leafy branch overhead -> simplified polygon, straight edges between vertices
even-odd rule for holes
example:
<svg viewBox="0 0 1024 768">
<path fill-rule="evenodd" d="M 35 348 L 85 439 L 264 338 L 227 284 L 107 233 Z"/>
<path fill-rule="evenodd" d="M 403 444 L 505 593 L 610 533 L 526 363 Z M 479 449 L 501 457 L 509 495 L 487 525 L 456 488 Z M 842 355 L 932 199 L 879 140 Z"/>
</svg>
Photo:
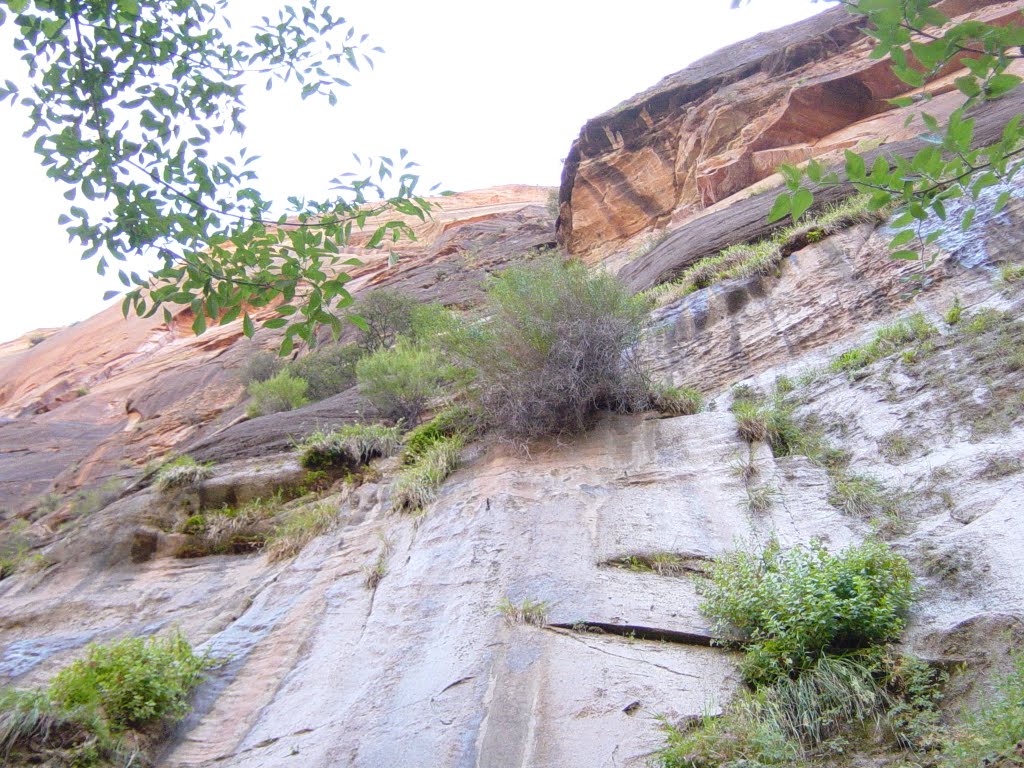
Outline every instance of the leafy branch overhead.
<svg viewBox="0 0 1024 768">
<path fill-rule="evenodd" d="M 862 153 L 846 150 L 843 166 L 833 169 L 814 159 L 802 166 L 784 165 L 779 168 L 788 190 L 777 197 L 769 217 L 773 222 L 789 215 L 798 220 L 814 203 L 814 190 L 848 181 L 858 191 L 870 195 L 869 207 L 873 210 L 896 206 L 893 224 L 898 230 L 890 243 L 894 258 L 914 259 L 943 234 L 943 227 L 925 223 L 937 221 L 969 230 L 982 192 L 992 187 L 996 214 L 1010 201 L 1011 186 L 1024 164 L 1024 130 L 1020 114 L 1007 121 L 997 142 L 983 142 L 976 139 L 974 112 L 981 103 L 1002 98 L 1019 86 L 1022 78 L 1008 70 L 1014 61 L 1024 58 L 1024 25 L 1018 22 L 989 24 L 973 18 L 955 22 L 938 9 L 936 0 L 841 0 L 848 11 L 865 18 L 864 32 L 874 40 L 871 58 L 889 60 L 893 74 L 907 86 L 908 95 L 888 100 L 896 107 L 920 106 L 920 112 L 907 118 L 907 125 L 919 118 L 925 146 L 910 158 L 882 152 L 869 162 Z M 967 70 L 952 81 L 963 101 L 944 121 L 929 113 L 928 105 L 935 94 L 928 87 L 934 79 L 960 67 Z"/>
<path fill-rule="evenodd" d="M 58 220 L 102 273 L 119 263 L 148 257 L 155 266 L 151 277 L 124 266 L 117 272 L 126 289 L 122 310 L 148 316 L 169 304 L 190 305 L 197 334 L 210 324 L 230 322 L 242 316 L 246 335 L 256 329 L 248 310 L 284 299 L 266 326 L 287 327 L 283 350 L 290 350 L 295 337 L 309 339 L 320 323 L 341 330 L 338 310 L 351 302 L 343 269 L 359 262 L 341 254 L 355 232 L 368 227 L 366 248 L 413 234 L 403 219 L 374 224 L 383 213 L 424 219 L 431 205 L 416 193 L 418 178 L 403 149 L 400 158 L 370 161 L 371 172 L 342 174 L 332 181 L 332 199 L 319 201 L 289 198 L 290 210 L 279 214 L 256 187 L 255 157 L 242 148 L 234 155 L 222 153 L 226 138 L 245 133 L 243 89 L 256 79 L 268 89 L 281 82 L 297 83 L 303 98 L 318 96 L 335 105 L 339 91 L 350 83 L 338 74 L 372 64 L 376 49 L 347 22 L 313 0 L 300 7 L 284 6 L 273 20 L 265 16 L 247 35 L 236 36 L 224 11 L 228 0 L 0 0 L 0 27 L 11 22 L 18 28 L 13 42 L 26 64 L 27 88 L 8 80 L 0 87 L 0 100 L 28 109 L 35 146 L 48 175 L 64 185 L 69 208 Z"/>
</svg>

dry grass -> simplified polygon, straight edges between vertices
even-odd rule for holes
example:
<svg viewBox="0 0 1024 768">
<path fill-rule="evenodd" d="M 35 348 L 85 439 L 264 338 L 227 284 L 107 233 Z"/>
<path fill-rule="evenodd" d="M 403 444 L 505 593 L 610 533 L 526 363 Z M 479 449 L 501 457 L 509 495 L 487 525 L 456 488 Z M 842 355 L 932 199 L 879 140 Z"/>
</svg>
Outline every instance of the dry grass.
<svg viewBox="0 0 1024 768">
<path fill-rule="evenodd" d="M 265 550 L 269 561 L 274 562 L 295 556 L 312 540 L 330 530 L 338 521 L 338 510 L 337 505 L 327 501 L 322 501 L 292 510 L 268 537 Z"/>
</svg>

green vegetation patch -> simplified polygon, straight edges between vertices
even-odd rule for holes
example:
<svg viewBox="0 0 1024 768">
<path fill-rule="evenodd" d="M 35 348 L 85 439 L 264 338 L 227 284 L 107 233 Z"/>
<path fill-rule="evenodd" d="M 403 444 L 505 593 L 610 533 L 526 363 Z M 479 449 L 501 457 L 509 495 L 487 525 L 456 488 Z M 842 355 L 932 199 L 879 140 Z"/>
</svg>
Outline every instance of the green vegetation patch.
<svg viewBox="0 0 1024 768">
<path fill-rule="evenodd" d="M 680 387 L 664 384 L 657 384 L 651 387 L 651 403 L 654 408 L 663 414 L 670 416 L 680 416 L 696 414 L 704 409 L 704 399 L 702 394 L 695 389 L 687 387 Z"/>
<path fill-rule="evenodd" d="M 282 370 L 271 378 L 264 381 L 255 381 L 249 384 L 248 389 L 251 401 L 246 413 L 252 418 L 295 409 L 307 404 L 310 400 L 307 398 L 308 382 L 293 375 L 286 370 Z"/>
<path fill-rule="evenodd" d="M 127 765 L 145 758 L 137 753 L 139 744 L 152 737 L 147 731 L 156 724 L 181 719 L 189 710 L 189 696 L 215 662 L 209 656 L 197 654 L 179 632 L 165 637 L 127 638 L 107 644 L 92 644 L 84 657 L 59 672 L 46 690 L 25 691 L 8 688 L 0 689 L 0 751 L 5 755 L 5 765 L 42 764 L 60 766 Z"/>
<path fill-rule="evenodd" d="M 404 464 L 415 464 L 431 446 L 446 439 L 459 436 L 465 441 L 471 439 L 477 432 L 478 416 L 470 409 L 464 406 L 454 405 L 441 410 L 429 421 L 416 427 L 406 434 L 402 456 Z"/>
<path fill-rule="evenodd" d="M 197 463 L 192 457 L 185 455 L 176 458 L 160 467 L 156 472 L 154 485 L 160 492 L 167 493 L 177 490 L 192 489 L 198 486 L 212 475 L 212 467 L 208 464 Z"/>
<path fill-rule="evenodd" d="M 691 266 L 674 279 L 645 291 L 644 295 L 660 306 L 666 305 L 685 295 L 727 280 L 770 274 L 777 269 L 783 258 L 813 242 L 817 242 L 830 235 L 859 223 L 882 221 L 885 213 L 869 210 L 867 196 L 857 196 L 835 204 L 800 224 L 780 229 L 769 238 L 755 243 L 730 246 L 716 255 L 702 259 Z"/>
<path fill-rule="evenodd" d="M 401 443 L 399 428 L 375 424 L 349 424 L 331 432 L 316 432 L 306 438 L 299 446 L 300 462 L 303 467 L 312 471 L 335 469 L 355 469 L 368 463 L 375 458 L 391 456 L 396 452 Z"/>
<path fill-rule="evenodd" d="M 872 541 L 832 554 L 820 546 L 802 547 L 784 551 L 774 542 L 761 552 L 736 551 L 719 559 L 709 569 L 710 580 L 703 586 L 702 610 L 722 637 L 746 648 L 742 668 L 745 680 L 757 686 L 798 675 L 826 654 L 845 653 L 897 640 L 904 626 L 904 618 L 911 602 L 911 575 L 907 561 L 882 542 Z"/>
<path fill-rule="evenodd" d="M 275 528 L 275 517 L 282 511 L 282 499 L 280 495 L 262 499 L 256 499 L 238 507 L 225 506 L 219 509 L 207 510 L 190 516 L 178 526 L 178 531 L 188 535 L 189 539 L 176 549 L 176 557 L 187 558 L 202 557 L 214 555 L 233 555 L 248 554 L 262 550 Z"/>
<path fill-rule="evenodd" d="M 392 505 L 396 510 L 408 512 L 416 512 L 422 510 L 436 498 L 438 489 L 444 481 L 458 466 L 460 453 L 463 447 L 463 439 L 459 434 L 433 441 L 418 455 L 413 463 L 402 468 L 395 477 L 392 486 Z"/>
<path fill-rule="evenodd" d="M 356 377 L 356 364 L 365 355 L 365 351 L 357 345 L 331 343 L 311 350 L 306 354 L 287 364 L 285 370 L 291 377 L 305 381 L 307 385 L 306 389 L 302 394 L 311 401 L 319 401 L 342 392 L 355 385 Z"/>
<path fill-rule="evenodd" d="M 926 345 L 938 334 L 937 330 L 920 314 L 915 314 L 906 319 L 880 329 L 876 333 L 872 341 L 867 344 L 850 350 L 842 354 L 829 365 L 832 372 L 856 372 L 881 359 L 900 351 L 904 351 L 912 344 Z"/>
</svg>

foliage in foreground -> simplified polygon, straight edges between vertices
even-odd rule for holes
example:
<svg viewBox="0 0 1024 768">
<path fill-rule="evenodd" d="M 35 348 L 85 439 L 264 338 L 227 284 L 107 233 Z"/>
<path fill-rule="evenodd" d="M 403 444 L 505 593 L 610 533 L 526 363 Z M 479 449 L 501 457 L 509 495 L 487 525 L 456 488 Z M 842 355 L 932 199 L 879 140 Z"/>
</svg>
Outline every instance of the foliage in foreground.
<svg viewBox="0 0 1024 768">
<path fill-rule="evenodd" d="M 46 691 L 0 690 L 0 751 L 8 758 L 20 758 L 29 763 L 53 757 L 59 765 L 85 766 L 132 759 L 124 736 L 157 723 L 180 719 L 189 711 L 188 697 L 214 663 L 208 656 L 196 654 L 180 632 L 164 637 L 126 638 L 107 644 L 89 646 L 85 657 L 59 672 Z"/>
<path fill-rule="evenodd" d="M 712 564 L 701 607 L 722 637 L 744 645 L 743 676 L 751 684 L 760 685 L 798 675 L 826 654 L 844 653 L 891 642 L 900 636 L 911 600 L 911 574 L 906 560 L 880 541 L 869 541 L 833 555 L 819 545 L 783 551 L 774 541 L 762 552 L 735 551 Z"/>
<path fill-rule="evenodd" d="M 589 273 L 584 265 L 546 256 L 527 266 L 507 269 L 489 283 L 484 314 L 486 320 L 465 330 L 456 343 L 456 353 L 475 374 L 476 394 L 485 419 L 508 438 L 525 439 L 583 431 L 595 411 L 602 409 L 628 409 L 647 404 L 647 384 L 631 357 L 647 315 L 646 301 L 633 296 L 611 275 Z"/>
</svg>

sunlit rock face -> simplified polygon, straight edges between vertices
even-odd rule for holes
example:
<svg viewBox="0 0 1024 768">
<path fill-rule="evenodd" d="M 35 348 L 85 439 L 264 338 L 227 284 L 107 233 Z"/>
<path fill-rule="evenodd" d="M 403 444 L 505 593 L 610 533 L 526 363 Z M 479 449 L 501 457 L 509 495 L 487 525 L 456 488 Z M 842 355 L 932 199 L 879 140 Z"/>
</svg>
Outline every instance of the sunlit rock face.
<svg viewBox="0 0 1024 768">
<path fill-rule="evenodd" d="M 796 163 L 812 158 L 833 158 L 846 148 L 867 149 L 911 138 L 919 132 L 919 124 L 905 124 L 912 108 L 896 109 L 887 100 L 911 90 L 891 73 L 887 63 L 869 59 L 870 42 L 858 33 L 858 22 L 841 8 L 834 8 L 798 24 L 760 35 L 712 54 L 586 123 L 573 145 L 564 168 L 560 199 L 559 237 L 569 252 L 595 264 L 633 246 L 630 241 L 642 233 L 676 227 L 738 193 L 777 183 L 773 175 L 779 163 Z M 1019 11 L 1020 3 L 974 2 L 946 3 L 946 12 L 990 21 L 1009 20 Z M 929 103 L 928 111 L 939 118 L 955 107 L 955 95 Z M 930 93 L 945 94 L 954 89 L 948 70 L 928 85 Z"/>
<path fill-rule="evenodd" d="M 277 345 L 271 332 L 246 341 L 237 322 L 194 338 L 184 311 L 169 325 L 106 313 L 37 341 L 0 346 L 0 536 L 12 535 L 11 517 L 31 519 L 24 534 L 41 560 L 0 581 L 0 681 L 25 687 L 42 683 L 94 641 L 177 628 L 224 662 L 196 694 L 193 712 L 164 743 L 156 763 L 174 768 L 287 766 L 591 768 L 598 765 L 645 767 L 665 740 L 660 725 L 719 711 L 740 686 L 736 654 L 713 643 L 714 630 L 700 609 L 699 585 L 709 560 L 740 545 L 820 543 L 834 550 L 879 534 L 910 560 L 918 593 L 905 638 L 908 649 L 950 669 L 966 664 L 949 689 L 953 707 L 984 697 L 986 675 L 1005 669 L 1008 649 L 1024 640 L 1024 567 L 1020 545 L 1024 448 L 1024 369 L 1010 364 L 1015 321 L 1024 317 L 1024 290 L 1000 277 L 1001 268 L 1021 264 L 1023 203 L 1015 198 L 998 216 L 983 204 L 969 238 L 947 233 L 929 261 L 897 262 L 887 258 L 888 226 L 866 221 L 797 247 L 766 274 L 715 283 L 654 308 L 639 351 L 655 380 L 697 388 L 709 403 L 702 413 L 668 419 L 654 413 L 602 414 L 584 436 L 536 442 L 526 452 L 487 439 L 471 445 L 421 517 L 393 510 L 390 485 L 401 459 L 382 460 L 358 484 L 338 482 L 315 501 L 332 514 L 333 526 L 278 561 L 262 553 L 182 557 L 188 514 L 266 496 L 276 487 L 300 494 L 306 476 L 293 451 L 296 438 L 372 414 L 354 389 L 290 412 L 246 419 L 237 373 L 253 350 Z M 834 11 L 714 55 L 588 124 L 569 161 L 561 194 L 561 234 L 570 249 L 640 292 L 671 278 L 696 258 L 766 234 L 771 192 L 759 189 L 777 162 L 859 144 L 904 147 L 914 138 L 883 100 L 900 89 L 874 61 L 846 15 Z M 482 279 L 556 240 L 546 189 L 506 187 L 449 197 L 395 266 L 371 253 L 355 272 L 356 293 L 384 285 L 463 309 L 479 303 Z M 873 477 L 899 504 L 898 514 L 864 512 L 838 498 L 829 470 L 801 455 L 775 457 L 767 445 L 742 440 L 729 407 L 737 384 L 791 393 L 795 414 L 845 457 L 847 473 Z M 855 373 L 829 369 L 838 355 L 914 311 L 937 329 L 930 350 L 894 355 Z M 141 476 L 144 462 L 186 452 L 213 466 L 196 493 L 163 495 Z M 967 318 L 998 310 L 1006 334 L 963 336 L 945 318 L 958 301 Z M 51 512 L 40 512 L 39 495 L 93 489 L 111 478 L 122 481 L 83 511 L 65 494 Z M 645 233 L 671 225 L 665 240 L 627 260 L 623 252 Z M 953 10 L 1002 19 L 1016 4 L 960 4 Z M 994 125 L 1020 105 L 1006 99 L 977 124 Z M 533 606 L 528 622 L 515 621 L 516 607 Z M 932 104 L 951 110 L 949 93 Z"/>
</svg>

